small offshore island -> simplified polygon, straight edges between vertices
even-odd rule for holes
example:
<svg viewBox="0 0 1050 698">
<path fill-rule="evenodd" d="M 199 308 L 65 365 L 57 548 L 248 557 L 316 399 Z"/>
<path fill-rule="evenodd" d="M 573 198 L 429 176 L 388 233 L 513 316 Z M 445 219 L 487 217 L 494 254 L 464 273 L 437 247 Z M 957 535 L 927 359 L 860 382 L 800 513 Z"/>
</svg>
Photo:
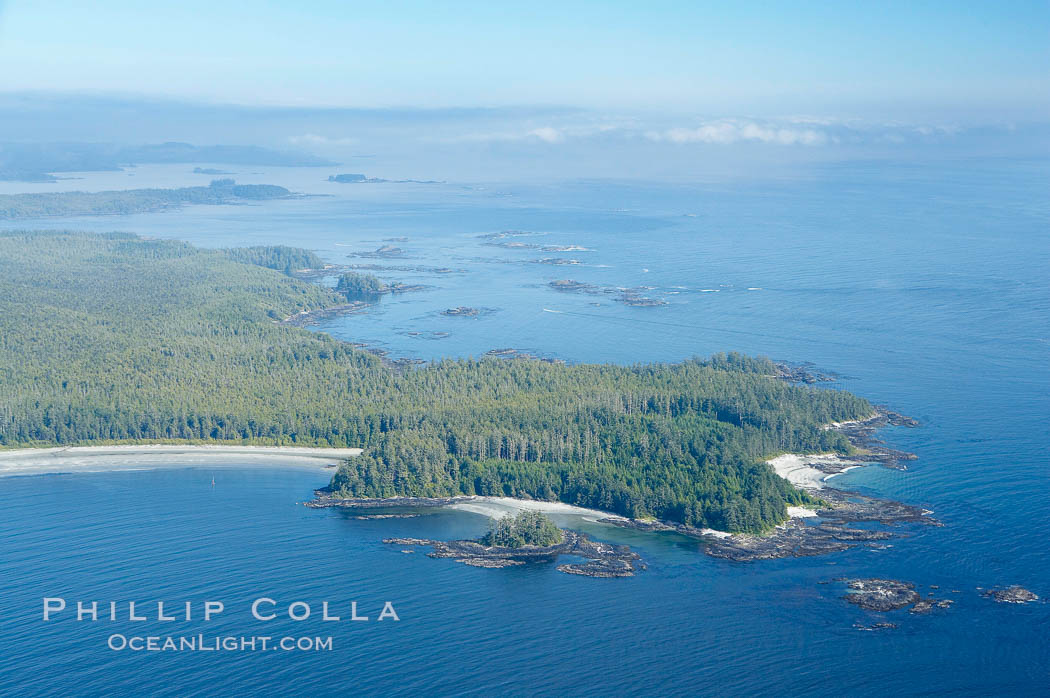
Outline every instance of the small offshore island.
<svg viewBox="0 0 1050 698">
<path fill-rule="evenodd" d="M 501 568 L 539 562 L 552 562 L 562 555 L 590 558 L 587 563 L 569 563 L 560 565 L 556 568 L 563 573 L 604 578 L 633 576 L 635 570 L 645 568 L 638 555 L 625 546 L 616 546 L 591 540 L 586 536 L 575 531 L 558 529 L 550 519 L 540 512 L 525 510 L 513 517 L 504 517 L 493 521 L 488 534 L 477 540 L 440 541 L 412 538 L 385 538 L 383 543 L 404 546 L 430 546 L 435 550 L 427 555 L 433 558 L 450 558 L 465 565 L 487 568 Z"/>
</svg>

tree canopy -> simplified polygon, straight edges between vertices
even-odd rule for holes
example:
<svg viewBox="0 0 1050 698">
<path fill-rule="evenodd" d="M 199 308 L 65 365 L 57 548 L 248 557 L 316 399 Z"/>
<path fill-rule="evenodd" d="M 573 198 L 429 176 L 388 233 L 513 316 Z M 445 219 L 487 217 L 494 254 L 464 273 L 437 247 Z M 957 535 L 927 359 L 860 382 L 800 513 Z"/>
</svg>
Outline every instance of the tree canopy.
<svg viewBox="0 0 1050 698">
<path fill-rule="evenodd" d="M 42 217 L 126 214 L 152 211 L 190 204 L 223 204 L 241 200 L 265 200 L 292 197 L 291 192 L 283 187 L 263 184 L 239 185 L 232 179 L 213 180 L 210 185 L 170 189 L 140 189 L 91 192 L 59 192 L 10 194 L 0 195 L 0 219 L 38 218 Z"/>
<path fill-rule="evenodd" d="M 365 274 L 350 271 L 341 275 L 336 286 L 336 291 L 343 294 L 349 300 L 374 300 L 391 289 L 377 277 L 371 274 Z"/>
<path fill-rule="evenodd" d="M 810 501 L 761 461 L 780 452 L 849 452 L 847 439 L 822 425 L 869 415 L 870 403 L 846 392 L 792 386 L 775 379 L 770 361 L 733 354 L 666 364 L 559 364 L 527 359 L 448 359 L 402 371 L 327 335 L 288 326 L 282 320 L 297 313 L 343 303 L 336 293 L 267 268 L 234 261 L 229 252 L 199 249 L 178 241 L 140 239 L 132 235 L 0 231 L 0 446 L 165 441 L 361 447 L 366 452 L 343 463 L 330 482 L 334 492 L 353 497 L 492 495 L 560 501 L 634 517 L 647 516 L 728 530 L 759 531 L 786 519 L 785 505 Z M 263 263 L 270 256 L 249 254 Z"/>
<path fill-rule="evenodd" d="M 480 541 L 483 545 L 513 548 L 519 548 L 527 545 L 544 547 L 556 544 L 563 540 L 563 534 L 550 518 L 536 510 L 523 510 L 515 516 L 505 516 L 495 520 L 490 525 L 490 530 Z"/>
</svg>

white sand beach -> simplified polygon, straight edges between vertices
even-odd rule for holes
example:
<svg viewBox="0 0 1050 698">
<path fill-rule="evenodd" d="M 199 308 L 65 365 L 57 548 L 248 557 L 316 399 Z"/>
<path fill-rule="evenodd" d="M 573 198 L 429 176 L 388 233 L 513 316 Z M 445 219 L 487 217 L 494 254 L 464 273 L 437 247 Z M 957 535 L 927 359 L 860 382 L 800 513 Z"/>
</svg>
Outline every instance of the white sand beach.
<svg viewBox="0 0 1050 698">
<path fill-rule="evenodd" d="M 862 467 L 863 463 L 853 460 L 843 458 L 835 454 L 818 454 L 814 455 L 784 454 L 766 462 L 773 467 L 776 474 L 802 489 L 815 490 L 822 489 L 829 478 L 855 468 Z"/>
<path fill-rule="evenodd" d="M 16 449 L 0 452 L 0 477 L 20 475 L 146 470 L 170 467 L 202 466 L 227 467 L 258 466 L 303 468 L 319 470 L 361 453 L 359 448 L 323 448 L 252 446 L 147 444 L 143 445 L 126 445 Z"/>
<path fill-rule="evenodd" d="M 552 502 L 518 499 L 506 497 L 478 497 L 473 500 L 450 505 L 451 508 L 484 515 L 493 518 L 499 518 L 526 510 L 540 511 L 546 514 L 573 516 L 580 517 L 589 522 L 595 522 L 607 518 L 623 518 L 618 515 L 598 510 L 579 507 L 559 502 Z"/>
</svg>

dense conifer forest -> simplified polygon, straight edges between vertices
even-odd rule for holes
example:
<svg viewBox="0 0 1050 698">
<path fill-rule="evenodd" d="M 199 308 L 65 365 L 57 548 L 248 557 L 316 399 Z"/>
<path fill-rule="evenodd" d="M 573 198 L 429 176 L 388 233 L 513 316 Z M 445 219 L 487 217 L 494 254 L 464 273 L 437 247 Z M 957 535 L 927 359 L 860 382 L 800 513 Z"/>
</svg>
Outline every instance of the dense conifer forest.
<svg viewBox="0 0 1050 698">
<path fill-rule="evenodd" d="M 57 216 L 108 215 L 146 212 L 190 204 L 224 204 L 239 201 L 276 199 L 293 196 L 289 190 L 275 185 L 237 185 L 233 179 L 213 180 L 210 185 L 170 189 L 142 189 L 89 192 L 28 193 L 0 195 L 0 219 L 18 219 Z"/>
<path fill-rule="evenodd" d="M 330 483 L 334 492 L 354 497 L 496 495 L 556 500 L 637 517 L 647 516 L 730 530 L 759 531 L 785 519 L 785 504 L 809 501 L 761 461 L 781 451 L 849 451 L 845 437 L 821 425 L 870 415 L 870 403 L 849 393 L 792 386 L 774 378 L 770 361 L 731 354 L 670 364 L 566 365 L 526 359 L 444 360 L 414 369 L 394 369 L 374 356 L 322 334 L 284 325 L 281 320 L 298 312 L 344 303 L 333 291 L 280 273 L 315 259 L 295 248 L 256 248 L 250 251 L 204 250 L 176 241 L 141 239 L 131 235 L 0 231 L 0 446 L 169 441 L 363 447 L 365 453 L 342 464 Z"/>
<path fill-rule="evenodd" d="M 260 266 L 290 274 L 307 269 L 320 269 L 324 267 L 324 262 L 313 252 L 300 248 L 279 245 L 275 246 L 255 246 L 222 250 L 229 258 L 239 262 Z"/>
<path fill-rule="evenodd" d="M 354 272 L 346 272 L 341 275 L 334 290 L 344 295 L 349 300 L 375 301 L 383 294 L 389 292 L 389 287 L 377 277 L 373 275 Z"/>
<path fill-rule="evenodd" d="M 491 522 L 489 532 L 479 540 L 483 545 L 513 548 L 519 548 L 527 545 L 544 547 L 555 545 L 563 540 L 562 533 L 550 518 L 538 511 L 524 510 L 513 516 L 505 516 Z"/>
</svg>

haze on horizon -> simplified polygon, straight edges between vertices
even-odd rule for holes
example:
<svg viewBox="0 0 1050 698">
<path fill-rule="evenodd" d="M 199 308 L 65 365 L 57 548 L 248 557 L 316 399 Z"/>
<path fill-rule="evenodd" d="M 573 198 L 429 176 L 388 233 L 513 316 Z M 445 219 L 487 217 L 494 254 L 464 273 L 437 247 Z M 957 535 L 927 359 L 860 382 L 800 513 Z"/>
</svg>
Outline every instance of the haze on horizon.
<svg viewBox="0 0 1050 698">
<path fill-rule="evenodd" d="M 1050 132 L 1050 4 L 1043 2 L 959 3 L 765 3 L 760 6 L 726 2 L 461 2 L 446 6 L 417 0 L 382 3 L 179 2 L 0 1 L 0 140 L 8 142 L 96 141 L 138 143 L 180 140 L 203 144 L 238 143 L 307 151 L 333 159 L 374 158 L 380 176 L 441 178 L 489 173 L 593 175 L 621 171 L 645 176 L 678 175 L 702 163 L 781 162 L 923 154 L 1045 154 Z"/>
</svg>

